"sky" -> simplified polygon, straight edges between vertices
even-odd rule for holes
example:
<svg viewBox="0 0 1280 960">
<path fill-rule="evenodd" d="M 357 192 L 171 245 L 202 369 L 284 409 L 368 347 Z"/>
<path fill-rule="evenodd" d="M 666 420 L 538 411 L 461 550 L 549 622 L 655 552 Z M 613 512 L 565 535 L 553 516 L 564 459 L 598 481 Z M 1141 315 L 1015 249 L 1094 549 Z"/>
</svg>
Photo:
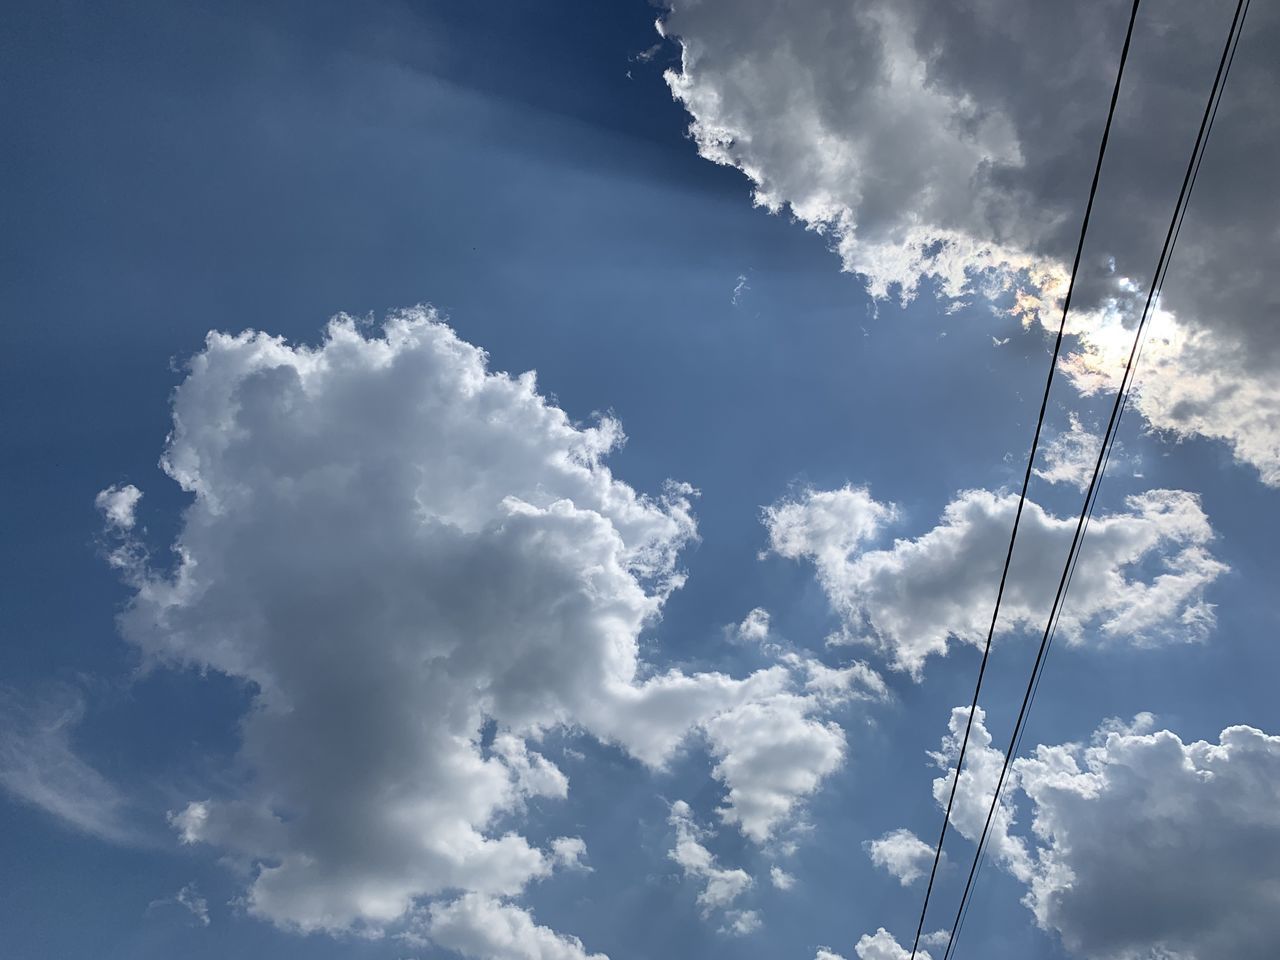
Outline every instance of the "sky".
<svg viewBox="0 0 1280 960">
<path fill-rule="evenodd" d="M 0 936 L 5 957 L 557 960 L 750 957 L 887 960 L 908 958 L 1017 499 L 1130 4 L 848 0 L 573 3 L 35 3 L 12 0 L 0 44 L 2 231 L 0 725 Z M 1280 932 L 1280 770 L 1275 536 L 1280 498 L 1280 351 L 1272 273 L 1280 199 L 1276 10 L 1261 3 L 1249 16 L 1069 596 L 955 956 L 1154 960 L 1270 957 Z M 1234 4 L 1144 0 L 972 737 L 919 955 L 939 960 L 1010 732 Z"/>
</svg>

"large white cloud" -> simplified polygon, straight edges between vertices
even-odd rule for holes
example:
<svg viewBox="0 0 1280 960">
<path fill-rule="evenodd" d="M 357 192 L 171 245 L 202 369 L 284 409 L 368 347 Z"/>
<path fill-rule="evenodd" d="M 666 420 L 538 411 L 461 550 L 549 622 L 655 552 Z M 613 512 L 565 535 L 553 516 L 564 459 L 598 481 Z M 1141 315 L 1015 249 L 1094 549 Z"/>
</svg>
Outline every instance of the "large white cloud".
<svg viewBox="0 0 1280 960">
<path fill-rule="evenodd" d="M 1160 958 L 1259 960 L 1274 956 L 1280 937 L 1280 882 L 1275 869 L 1280 860 L 1280 738 L 1244 725 L 1223 729 L 1217 742 L 1185 742 L 1168 730 L 1146 732 L 1140 727 L 1100 730 L 1093 745 L 1039 746 L 1030 758 L 1015 761 L 1021 787 L 1033 803 L 1033 829 L 1041 845 L 1039 869 L 1027 899 L 1041 924 L 1059 931 L 1068 948 L 1083 956 L 1132 960 Z"/>
<path fill-rule="evenodd" d="M 940 524 L 915 539 L 897 539 L 887 548 L 870 547 L 898 513 L 860 488 L 847 487 L 834 491 L 808 491 L 767 508 L 764 517 L 773 551 L 782 556 L 810 560 L 832 605 L 845 621 L 841 638 L 878 646 L 896 666 L 919 675 L 928 656 L 945 653 L 951 640 L 980 645 L 985 638 L 1017 501 L 1013 494 L 963 491 L 944 509 Z M 1203 638 L 1214 621 L 1213 609 L 1203 598 L 1204 588 L 1227 568 L 1208 553 L 1213 531 L 1195 496 L 1182 491 L 1154 490 L 1127 498 L 1124 512 L 1093 517 L 1059 627 L 1059 636 L 1073 644 L 1092 637 L 1141 645 Z M 1055 517 L 1030 500 L 1024 510 L 997 633 L 1042 629 L 1077 520 Z"/>
<path fill-rule="evenodd" d="M 1280 934 L 1280 886 L 1274 868 L 1280 860 L 1280 738 L 1247 726 L 1227 727 L 1216 742 L 1185 742 L 1169 730 L 1155 731 L 1152 715 L 1142 713 L 1131 723 L 1104 722 L 1089 744 L 1040 745 L 1027 757 L 1015 760 L 990 842 L 993 858 L 1028 886 L 1025 902 L 1042 928 L 1057 932 L 1071 953 L 1100 960 L 1260 960 L 1273 956 Z M 951 822 L 961 835 L 977 841 L 1004 754 L 992 745 L 983 716 L 978 714 Z M 937 761 L 951 766 L 967 708 L 955 709 Z M 1014 803 L 1029 801 L 1029 834 L 1015 832 Z M 934 780 L 934 797 L 944 805 L 950 775 Z"/>
<path fill-rule="evenodd" d="M 604 954 L 589 954 L 576 937 L 562 935 L 535 923 L 529 912 L 513 905 L 474 894 L 468 894 L 450 903 L 432 905 L 421 925 L 423 935 L 430 940 L 471 960 L 607 960 Z"/>
<path fill-rule="evenodd" d="M 1063 292 L 1129 7 L 1119 0 L 1099 0 L 1066 6 L 1031 6 L 1011 0 L 962 5 L 932 0 L 701 0 L 671 3 L 659 29 L 681 45 L 683 65 L 666 80 L 692 117 L 691 133 L 702 156 L 741 170 L 751 181 L 756 202 L 776 211 L 787 208 L 808 226 L 828 234 L 846 269 L 863 275 L 873 295 L 912 297 L 928 278 L 943 298 L 1010 293 L 1025 321 L 1057 324 L 1055 302 Z M 1273 9 L 1253 7 L 1169 284 L 1167 307 L 1146 349 L 1138 408 L 1159 429 L 1223 439 L 1270 484 L 1280 484 L 1280 342 L 1273 323 L 1280 303 L 1269 267 L 1280 215 L 1280 122 L 1269 108 L 1280 69 L 1267 53 L 1277 45 L 1280 20 Z M 1090 371 L 1113 371 L 1152 270 L 1231 11 L 1180 0 L 1140 19 L 1077 295 L 1079 350 L 1065 365 L 1083 388 L 1098 386 Z"/>
<path fill-rule="evenodd" d="M 601 459 L 622 437 L 615 421 L 579 427 L 537 393 L 534 377 L 490 373 L 483 351 L 461 341 L 427 309 L 394 315 L 377 337 L 338 317 L 318 347 L 294 346 L 262 333 L 211 334 L 174 396 L 174 424 L 162 466 L 193 497 L 182 518 L 171 569 L 150 563 L 145 547 L 118 518 L 114 491 L 100 500 L 118 544 L 111 557 L 136 592 L 121 620 L 122 633 L 152 662 L 219 671 L 249 683 L 255 703 L 242 719 L 241 775 L 172 812 L 172 823 L 184 842 L 211 844 L 247 870 L 249 912 L 297 930 L 383 929 L 404 919 L 415 904 L 457 891 L 476 895 L 451 913 L 450 929 L 479 912 L 519 910 L 512 900 L 529 882 L 580 864 L 585 848 L 573 837 L 537 849 L 509 825 L 531 801 L 565 797 L 569 779 L 536 746 L 548 729 L 582 730 L 657 768 L 695 731 L 705 735 L 728 793 L 724 816 L 762 840 L 843 756 L 843 732 L 815 715 L 863 691 L 882 696 L 881 680 L 861 664 L 838 669 L 788 657 L 745 678 L 657 669 L 639 659 L 637 639 L 681 581 L 677 553 L 695 534 L 687 487 L 671 483 L 659 500 L 642 496 L 614 477 Z M 788 722 L 809 751 L 781 768 L 757 740 L 759 722 Z"/>
</svg>

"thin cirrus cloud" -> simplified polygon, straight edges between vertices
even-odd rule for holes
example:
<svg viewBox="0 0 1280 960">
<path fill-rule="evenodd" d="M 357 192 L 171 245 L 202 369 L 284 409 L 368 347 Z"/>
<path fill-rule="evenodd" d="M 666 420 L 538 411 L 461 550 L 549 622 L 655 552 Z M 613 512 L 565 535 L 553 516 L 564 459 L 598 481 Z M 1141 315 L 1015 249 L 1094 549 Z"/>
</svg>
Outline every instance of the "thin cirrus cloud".
<svg viewBox="0 0 1280 960">
<path fill-rule="evenodd" d="M 1013 0 L 963 6 L 934 0 L 708 2 L 670 5 L 658 29 L 681 46 L 682 66 L 665 74 L 671 91 L 691 115 L 690 133 L 702 157 L 740 170 L 752 183 L 755 202 L 773 211 L 788 209 L 808 227 L 828 235 L 846 270 L 863 276 L 873 296 L 909 299 L 929 288 L 945 301 L 992 297 L 1024 322 L 1055 326 L 1124 30 L 1125 5 L 1105 2 L 1031 7 Z M 1144 350 L 1136 408 L 1160 430 L 1222 440 L 1269 485 L 1280 484 L 1280 346 L 1274 321 L 1280 302 L 1269 268 L 1280 201 L 1277 179 L 1280 123 L 1270 105 L 1280 68 L 1268 52 L 1280 41 L 1280 18 L 1270 9 L 1254 7 L 1219 115 L 1158 322 Z M 1229 10 L 1180 0 L 1160 9 L 1160 30 L 1141 20 L 1129 64 L 1069 331 L 1078 335 L 1063 364 L 1071 380 L 1086 394 L 1108 387 L 1124 361 L 1229 19 Z"/>
<path fill-rule="evenodd" d="M 74 731 L 85 713 L 85 700 L 76 690 L 58 686 L 42 696 L 24 695 L 0 687 L 0 787 L 21 802 L 41 810 L 74 829 L 114 843 L 131 844 L 143 839 L 132 820 L 129 799 L 121 790 L 79 755 L 73 740 Z"/>
<path fill-rule="evenodd" d="M 240 764 L 252 776 L 190 800 L 170 815 L 182 842 L 209 845 L 245 871 L 247 911 L 291 930 L 380 932 L 410 924 L 484 956 L 494 945 L 459 932 L 471 919 L 499 917 L 516 938 L 573 955 L 581 947 L 512 913 L 528 884 L 583 865 L 587 851 L 580 838 L 559 838 L 542 850 L 507 826 L 532 800 L 564 798 L 569 778 L 537 748 L 547 730 L 572 729 L 615 744 L 655 770 L 694 735 L 705 741 L 727 794 L 719 815 L 754 841 L 764 843 L 845 758 L 844 734 L 826 715 L 851 700 L 883 698 L 884 682 L 862 663 L 835 669 L 778 649 L 773 663 L 745 677 L 655 670 L 639 657 L 637 638 L 683 581 L 679 550 L 696 536 L 689 487 L 672 482 L 658 500 L 639 495 L 602 462 L 623 435 L 612 419 L 580 428 L 537 392 L 534 377 L 489 373 L 484 352 L 460 340 L 427 308 L 390 317 L 380 336 L 368 336 L 347 317 L 333 321 L 319 347 L 293 346 L 263 333 L 211 334 L 173 397 L 173 429 L 162 463 L 192 498 L 173 548 L 180 560 L 174 571 L 156 571 L 120 514 L 119 486 L 99 500 L 116 543 L 110 559 L 134 593 L 120 630 L 150 663 L 218 671 L 251 683 L 256 703 L 243 719 Z M 725 915 L 730 928 L 745 933 L 759 918 Z M 481 729 L 490 722 L 497 730 L 486 747 Z"/>
<path fill-rule="evenodd" d="M 894 666 L 920 678 L 928 657 L 944 655 L 952 642 L 982 644 L 990 623 L 993 584 L 997 583 L 1017 502 L 1016 496 L 980 490 L 962 491 L 945 508 L 938 524 L 915 539 L 900 538 L 884 549 L 872 546 L 899 515 L 895 507 L 876 501 L 866 489 L 849 486 L 831 491 L 806 491 L 773 504 L 763 512 L 772 551 L 782 557 L 809 561 L 843 627 L 830 641 L 866 643 L 881 650 Z M 1127 498 L 1123 511 L 1093 518 L 1072 586 L 1072 602 L 1060 618 L 1059 633 L 1069 644 L 1090 639 L 1147 646 L 1204 639 L 1216 620 L 1203 595 L 1206 587 L 1228 568 L 1208 552 L 1213 532 L 1196 496 L 1183 491 L 1153 490 Z M 1028 500 L 996 631 L 1001 635 L 1041 627 L 1076 524 L 1075 518 L 1058 518 Z"/>
</svg>

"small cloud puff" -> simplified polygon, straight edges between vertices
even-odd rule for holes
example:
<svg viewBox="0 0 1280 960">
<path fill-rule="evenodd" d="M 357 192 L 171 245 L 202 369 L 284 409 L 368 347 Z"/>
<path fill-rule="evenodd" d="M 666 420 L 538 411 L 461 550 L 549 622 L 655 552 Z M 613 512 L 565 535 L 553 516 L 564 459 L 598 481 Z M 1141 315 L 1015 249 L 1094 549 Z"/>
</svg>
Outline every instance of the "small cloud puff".
<svg viewBox="0 0 1280 960">
<path fill-rule="evenodd" d="M 142 496 L 141 490 L 131 484 L 113 485 L 101 491 L 95 496 L 95 506 L 103 514 L 108 527 L 121 531 L 131 530 L 135 524 L 135 513 L 136 507 Z"/>
</svg>

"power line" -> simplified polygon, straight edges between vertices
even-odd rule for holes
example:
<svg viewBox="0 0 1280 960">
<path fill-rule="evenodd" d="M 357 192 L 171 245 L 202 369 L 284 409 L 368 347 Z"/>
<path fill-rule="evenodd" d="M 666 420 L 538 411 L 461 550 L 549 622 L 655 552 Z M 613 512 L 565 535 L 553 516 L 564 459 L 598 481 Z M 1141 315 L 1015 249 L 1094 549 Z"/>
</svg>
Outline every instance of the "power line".
<svg viewBox="0 0 1280 960">
<path fill-rule="evenodd" d="M 1114 445 L 1115 434 L 1127 404 L 1137 363 L 1146 338 L 1148 320 L 1162 290 L 1217 113 L 1240 39 L 1251 0 L 1237 0 L 1237 4 L 1202 117 L 1196 138 L 1135 335 L 1133 345 L 1121 380 L 1054 601 L 997 783 L 944 954 L 943 960 L 950 960 L 968 909 L 970 897 L 1010 764 L 1019 751 L 1026 718 L 1035 697 L 1043 671 L 1044 659 L 1052 643 L 1098 495 L 1098 491 Z"/>
<path fill-rule="evenodd" d="M 1074 257 L 1059 328 L 1056 336 L 1041 403 L 999 585 L 994 609 L 975 685 L 971 707 L 961 743 L 954 776 L 937 844 L 910 958 L 915 960 L 940 859 L 969 740 L 974 716 L 990 652 L 1029 484 L 1044 421 L 1053 378 L 1065 332 L 1065 326 L 1096 194 L 1137 16 L 1141 0 L 1134 0 L 1124 40 L 1119 63 Z"/>
</svg>

